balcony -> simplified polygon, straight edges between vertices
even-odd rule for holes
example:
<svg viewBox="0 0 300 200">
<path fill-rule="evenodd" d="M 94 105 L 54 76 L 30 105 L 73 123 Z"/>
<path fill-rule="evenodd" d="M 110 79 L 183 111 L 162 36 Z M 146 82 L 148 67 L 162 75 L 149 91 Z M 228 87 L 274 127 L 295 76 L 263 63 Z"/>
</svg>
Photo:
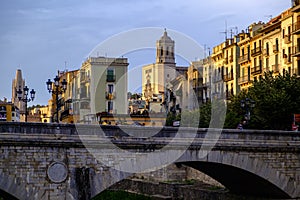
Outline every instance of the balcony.
<svg viewBox="0 0 300 200">
<path fill-rule="evenodd" d="M 284 39 L 284 43 L 287 44 L 291 43 L 291 35 L 285 35 Z"/>
<path fill-rule="evenodd" d="M 61 120 L 65 119 L 72 115 L 70 111 L 70 109 L 66 109 L 68 110 L 65 110 L 61 113 L 60 118 L 61 116 Z"/>
<path fill-rule="evenodd" d="M 225 57 L 223 62 L 224 64 L 228 64 L 228 57 Z"/>
<path fill-rule="evenodd" d="M 300 46 L 298 45 L 294 47 L 294 51 L 293 56 L 296 57 L 300 57 Z"/>
<path fill-rule="evenodd" d="M 212 82 L 215 83 L 217 83 L 223 81 L 223 77 L 220 75 L 216 75 L 218 76 L 215 76 L 212 78 Z"/>
<path fill-rule="evenodd" d="M 234 78 L 232 73 L 230 73 L 228 74 L 223 76 L 224 83 L 225 82 L 227 82 L 233 80 Z"/>
<path fill-rule="evenodd" d="M 116 76 L 114 75 L 107 75 L 106 80 L 106 82 L 115 82 L 116 78 Z"/>
<path fill-rule="evenodd" d="M 300 9 L 300 0 L 292 0 L 292 11 L 295 12 L 299 11 Z"/>
<path fill-rule="evenodd" d="M 251 68 L 251 74 L 253 75 L 260 74 L 262 72 L 262 68 L 261 65 L 257 65 L 259 66 L 253 66 L 255 67 Z"/>
<path fill-rule="evenodd" d="M 295 22 L 293 25 L 293 34 L 300 34 L 300 22 Z"/>
<path fill-rule="evenodd" d="M 277 44 L 273 45 L 273 51 L 274 53 L 278 53 L 279 51 L 279 45 L 278 44 L 276 45 Z"/>
<path fill-rule="evenodd" d="M 286 57 L 288 58 L 284 58 L 284 64 L 288 65 L 292 63 L 292 61 L 291 56 Z"/>
<path fill-rule="evenodd" d="M 262 53 L 262 51 L 261 47 L 258 47 L 251 50 L 251 56 L 256 56 Z"/>
<path fill-rule="evenodd" d="M 240 77 L 238 79 L 238 84 L 240 85 L 251 82 L 250 77 L 251 76 L 248 75 Z"/>
<path fill-rule="evenodd" d="M 209 88 L 209 83 L 203 83 L 203 89 L 205 89 Z"/>
<path fill-rule="evenodd" d="M 280 65 L 276 64 L 274 65 L 272 65 L 272 70 L 274 73 L 278 73 L 279 71 Z"/>
<path fill-rule="evenodd" d="M 269 56 L 269 49 L 264 49 L 263 52 L 264 57 L 265 56 Z"/>
<path fill-rule="evenodd" d="M 90 81 L 90 77 L 86 75 L 81 75 L 80 78 L 80 82 L 82 83 L 86 83 Z"/>
<path fill-rule="evenodd" d="M 105 95 L 107 100 L 112 100 L 116 98 L 115 92 L 109 93 L 111 92 L 106 92 L 106 94 Z"/>
<path fill-rule="evenodd" d="M 232 63 L 233 61 L 233 55 L 229 56 L 229 62 Z"/>
<path fill-rule="evenodd" d="M 244 55 L 239 57 L 238 62 L 240 64 L 246 62 L 250 60 L 250 58 L 248 54 L 246 54 Z"/>
</svg>

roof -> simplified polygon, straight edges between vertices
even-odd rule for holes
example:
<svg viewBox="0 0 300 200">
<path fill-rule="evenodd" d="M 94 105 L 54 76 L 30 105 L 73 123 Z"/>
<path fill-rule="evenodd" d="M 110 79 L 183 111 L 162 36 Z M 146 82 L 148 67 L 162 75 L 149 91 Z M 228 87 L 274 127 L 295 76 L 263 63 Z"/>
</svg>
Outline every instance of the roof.
<svg viewBox="0 0 300 200">
<path fill-rule="evenodd" d="M 166 30 L 165 28 L 163 36 L 161 37 L 159 41 L 166 42 L 174 42 L 168 35 Z"/>
</svg>

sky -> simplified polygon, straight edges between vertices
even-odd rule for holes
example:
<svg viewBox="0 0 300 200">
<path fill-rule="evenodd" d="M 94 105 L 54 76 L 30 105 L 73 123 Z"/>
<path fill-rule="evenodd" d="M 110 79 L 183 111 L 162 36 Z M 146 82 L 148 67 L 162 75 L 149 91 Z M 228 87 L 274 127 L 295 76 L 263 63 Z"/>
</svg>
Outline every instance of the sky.
<svg viewBox="0 0 300 200">
<path fill-rule="evenodd" d="M 212 1 L 194 0 L 177 1 L 171 0 L 66 0 L 13 0 L 11 1 L 0 1 L 0 99 L 6 98 L 11 101 L 11 86 L 17 69 L 21 69 L 27 86 L 36 90 L 36 99 L 28 105 L 37 104 L 46 105 L 50 96 L 46 88 L 46 80 L 54 78 L 58 70 L 70 70 L 79 69 L 82 63 L 89 55 L 92 50 L 107 39 L 122 32 L 138 28 L 151 27 L 161 28 L 162 35 L 164 29 L 177 31 L 191 38 L 204 48 L 208 49 L 223 42 L 225 37 L 224 32 L 226 22 L 228 30 L 232 29 L 234 32 L 244 30 L 252 23 L 260 21 L 267 22 L 271 16 L 275 17 L 290 7 L 291 3 L 287 0 L 253 0 L 249 1 L 233 0 L 216 0 Z M 142 52 L 130 53 L 126 55 L 129 59 L 129 69 L 155 62 L 155 51 L 147 51 Z M 139 71 L 132 70 L 131 76 L 140 77 Z M 179 61 L 179 64 L 185 65 L 190 61 Z M 129 84 L 129 90 L 134 90 L 135 86 Z M 156 41 L 153 41 L 154 46 Z"/>
</svg>

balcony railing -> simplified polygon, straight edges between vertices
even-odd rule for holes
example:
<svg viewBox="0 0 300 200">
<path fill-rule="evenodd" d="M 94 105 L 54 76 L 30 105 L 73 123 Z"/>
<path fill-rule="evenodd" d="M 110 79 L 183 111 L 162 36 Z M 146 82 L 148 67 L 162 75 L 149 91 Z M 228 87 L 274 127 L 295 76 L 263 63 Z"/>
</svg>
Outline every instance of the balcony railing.
<svg viewBox="0 0 300 200">
<path fill-rule="evenodd" d="M 106 99 L 108 100 L 112 100 L 116 98 L 115 92 L 109 93 L 111 92 L 106 92 Z"/>
<path fill-rule="evenodd" d="M 289 35 L 285 35 L 284 39 L 284 43 L 287 44 L 289 44 L 291 41 L 291 36 Z"/>
<path fill-rule="evenodd" d="M 298 45 L 294 47 L 294 49 L 293 56 L 296 57 L 300 57 L 300 45 Z"/>
<path fill-rule="evenodd" d="M 292 0 L 292 1 L 293 6 L 292 4 L 293 8 L 295 6 L 299 6 L 300 4 L 300 0 Z"/>
<path fill-rule="evenodd" d="M 300 0 L 292 0 L 292 12 L 295 12 L 300 10 Z"/>
<path fill-rule="evenodd" d="M 293 33 L 295 34 L 299 34 L 300 32 L 300 22 L 295 22 L 293 25 Z"/>
<path fill-rule="evenodd" d="M 240 56 L 238 60 L 239 64 L 246 62 L 250 60 L 250 58 L 248 54 L 244 54 L 246 55 Z"/>
<path fill-rule="evenodd" d="M 269 49 L 264 49 L 263 52 L 264 57 L 265 56 L 269 56 Z"/>
<path fill-rule="evenodd" d="M 284 58 L 284 64 L 286 64 L 287 65 L 292 63 L 292 61 L 291 56 L 286 57 L 288 58 Z"/>
<path fill-rule="evenodd" d="M 239 77 L 238 79 L 238 83 L 239 85 L 250 82 L 251 80 L 250 81 L 250 76 L 246 75 L 246 76 Z"/>
<path fill-rule="evenodd" d="M 214 76 L 212 79 L 213 82 L 215 83 L 223 81 L 223 77 L 220 75 L 216 75 L 218 76 Z"/>
<path fill-rule="evenodd" d="M 257 65 L 259 66 L 253 66 L 255 67 L 251 68 L 251 74 L 258 74 L 262 72 L 262 68 L 261 65 Z"/>
<path fill-rule="evenodd" d="M 224 64 L 228 64 L 228 57 L 225 57 L 223 62 Z"/>
<path fill-rule="evenodd" d="M 229 56 L 229 62 L 232 63 L 233 61 L 233 55 Z"/>
<path fill-rule="evenodd" d="M 279 71 L 280 65 L 278 64 L 274 64 L 276 65 L 272 65 L 272 70 L 274 73 L 278 73 Z"/>
<path fill-rule="evenodd" d="M 277 44 L 273 45 L 273 51 L 274 53 L 278 53 L 279 49 L 279 45 L 275 45 Z"/>
<path fill-rule="evenodd" d="M 108 82 L 115 82 L 116 76 L 114 75 L 107 75 L 106 80 Z"/>
<path fill-rule="evenodd" d="M 82 75 L 81 77 L 80 75 L 80 79 L 81 83 L 89 82 L 90 81 L 90 77 L 86 75 Z"/>
<path fill-rule="evenodd" d="M 224 83 L 225 82 L 227 82 L 233 80 L 234 78 L 232 73 L 230 73 L 223 76 Z"/>
<path fill-rule="evenodd" d="M 262 53 L 261 47 L 258 47 L 251 50 L 251 56 L 256 56 Z"/>
</svg>

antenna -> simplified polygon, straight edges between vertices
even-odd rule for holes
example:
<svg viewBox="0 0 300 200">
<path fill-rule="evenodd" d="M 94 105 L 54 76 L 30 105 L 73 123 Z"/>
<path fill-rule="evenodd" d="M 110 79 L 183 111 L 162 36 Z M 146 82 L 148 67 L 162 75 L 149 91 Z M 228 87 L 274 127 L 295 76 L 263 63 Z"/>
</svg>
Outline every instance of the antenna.
<svg viewBox="0 0 300 200">
<path fill-rule="evenodd" d="M 231 40 L 233 38 L 233 34 L 237 35 L 238 33 L 238 27 L 232 27 L 230 28 L 230 32 L 231 36 L 230 34 L 231 38 L 230 36 Z M 234 29 L 235 31 L 236 32 L 233 31 Z"/>
<path fill-rule="evenodd" d="M 223 32 L 219 32 L 225 34 L 225 42 L 227 39 L 227 30 L 228 32 L 227 27 L 227 20 L 225 20 L 225 31 Z"/>
<path fill-rule="evenodd" d="M 269 22 L 272 18 L 272 15 L 265 15 L 265 17 L 269 18 Z"/>
<path fill-rule="evenodd" d="M 66 64 L 67 66 L 67 61 L 65 61 L 65 72 L 67 69 Z"/>
</svg>

